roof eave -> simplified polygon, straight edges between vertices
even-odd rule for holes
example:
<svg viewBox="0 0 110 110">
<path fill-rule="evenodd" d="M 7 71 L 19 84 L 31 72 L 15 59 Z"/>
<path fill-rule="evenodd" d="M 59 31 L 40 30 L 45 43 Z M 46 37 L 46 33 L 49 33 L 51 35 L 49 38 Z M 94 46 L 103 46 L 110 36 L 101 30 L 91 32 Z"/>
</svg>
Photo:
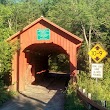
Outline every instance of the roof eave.
<svg viewBox="0 0 110 110">
<path fill-rule="evenodd" d="M 19 31 L 7 39 L 6 41 L 11 41 L 12 40 L 20 34 L 22 33 L 37 23 L 41 20 L 43 20 L 48 23 L 62 31 L 66 33 L 74 38 L 79 41 L 79 44 L 83 42 L 83 40 L 75 35 L 71 33 L 63 28 L 48 20 L 43 17 L 41 17 L 39 18 L 30 24 L 25 27 L 20 31 Z"/>
</svg>

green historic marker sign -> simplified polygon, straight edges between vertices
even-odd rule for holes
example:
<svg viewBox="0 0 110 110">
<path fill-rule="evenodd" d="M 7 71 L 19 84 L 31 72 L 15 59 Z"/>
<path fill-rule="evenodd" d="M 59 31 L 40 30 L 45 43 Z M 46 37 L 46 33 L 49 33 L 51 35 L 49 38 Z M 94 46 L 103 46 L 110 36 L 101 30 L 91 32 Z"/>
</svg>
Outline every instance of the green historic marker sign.
<svg viewBox="0 0 110 110">
<path fill-rule="evenodd" d="M 46 28 L 44 29 L 38 29 L 37 32 L 37 39 L 40 40 L 49 40 L 50 38 L 50 29 Z"/>
</svg>

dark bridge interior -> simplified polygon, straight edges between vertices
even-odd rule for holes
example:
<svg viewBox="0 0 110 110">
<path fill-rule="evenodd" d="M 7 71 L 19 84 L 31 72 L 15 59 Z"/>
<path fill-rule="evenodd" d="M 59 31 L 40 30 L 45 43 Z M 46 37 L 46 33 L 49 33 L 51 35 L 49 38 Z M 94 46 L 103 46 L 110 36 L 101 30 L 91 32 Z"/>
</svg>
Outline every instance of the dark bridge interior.
<svg viewBox="0 0 110 110">
<path fill-rule="evenodd" d="M 51 70 L 51 66 L 50 68 L 52 62 L 49 63 L 49 61 L 54 55 L 54 57 L 60 54 L 64 54 L 64 55 L 68 56 L 68 60 L 69 58 L 69 56 L 65 50 L 61 47 L 55 44 L 51 43 L 43 43 L 39 44 L 34 44 L 29 46 L 24 50 L 26 59 L 27 59 L 27 63 L 28 63 L 33 66 L 32 67 L 31 71 L 34 72 L 35 72 L 35 81 L 32 83 L 35 84 L 39 85 L 44 86 L 50 89 L 50 84 L 54 84 L 55 82 L 59 83 L 63 82 L 65 87 L 66 85 L 67 87 L 68 83 L 69 79 L 70 79 L 70 75 L 68 70 L 69 66 L 69 62 L 67 65 L 67 67 L 62 67 L 63 69 L 55 71 Z M 60 62 L 60 65 L 58 66 L 64 65 L 64 62 Z M 54 66 L 54 63 L 53 64 Z"/>
</svg>

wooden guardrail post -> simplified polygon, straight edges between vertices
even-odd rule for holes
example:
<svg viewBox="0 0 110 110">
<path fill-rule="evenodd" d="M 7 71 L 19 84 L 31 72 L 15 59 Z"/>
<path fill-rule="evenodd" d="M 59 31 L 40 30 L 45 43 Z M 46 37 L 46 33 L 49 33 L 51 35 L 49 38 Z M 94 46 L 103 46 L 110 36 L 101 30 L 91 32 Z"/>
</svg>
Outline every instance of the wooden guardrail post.
<svg viewBox="0 0 110 110">
<path fill-rule="evenodd" d="M 84 88 L 82 92 L 84 93 L 82 94 L 85 94 L 86 90 Z"/>
<path fill-rule="evenodd" d="M 91 99 L 91 93 L 88 93 L 87 97 L 90 99 Z"/>
</svg>

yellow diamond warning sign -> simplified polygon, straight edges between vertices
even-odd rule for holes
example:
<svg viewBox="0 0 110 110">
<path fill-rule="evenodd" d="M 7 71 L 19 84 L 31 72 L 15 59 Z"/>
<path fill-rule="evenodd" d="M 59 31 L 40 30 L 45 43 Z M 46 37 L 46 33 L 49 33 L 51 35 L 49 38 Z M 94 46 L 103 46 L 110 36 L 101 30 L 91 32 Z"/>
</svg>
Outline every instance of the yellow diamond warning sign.
<svg viewBox="0 0 110 110">
<path fill-rule="evenodd" d="M 88 53 L 89 56 L 97 63 L 101 61 L 108 53 L 98 44 L 96 44 Z"/>
</svg>

